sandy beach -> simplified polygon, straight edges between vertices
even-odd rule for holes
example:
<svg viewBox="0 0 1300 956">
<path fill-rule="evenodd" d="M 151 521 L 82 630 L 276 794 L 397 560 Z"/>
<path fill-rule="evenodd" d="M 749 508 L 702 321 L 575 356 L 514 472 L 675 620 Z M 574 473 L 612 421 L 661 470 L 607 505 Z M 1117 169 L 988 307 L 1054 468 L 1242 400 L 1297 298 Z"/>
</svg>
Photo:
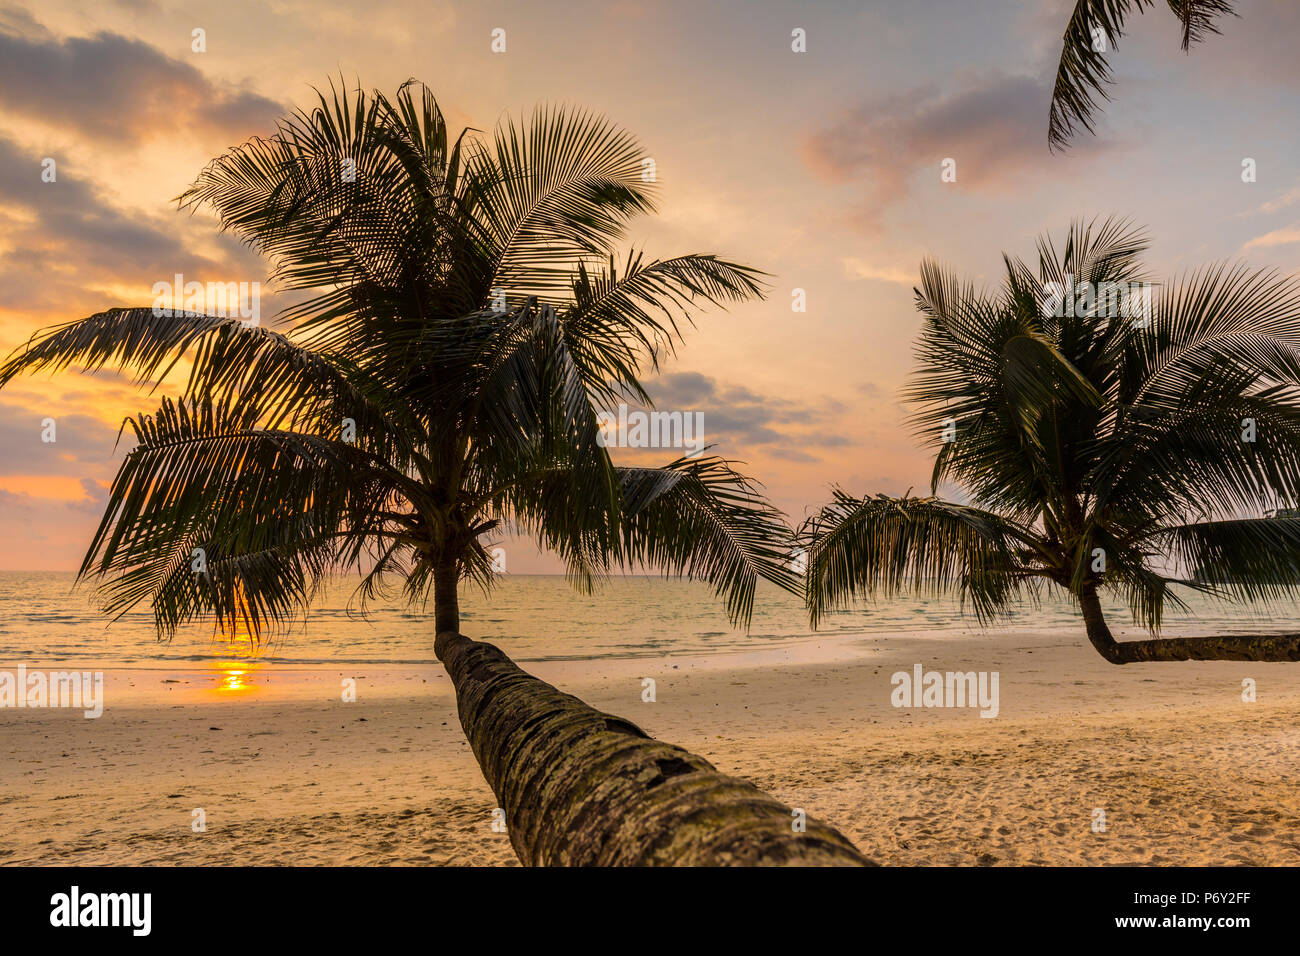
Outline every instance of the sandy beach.
<svg viewBox="0 0 1300 956">
<path fill-rule="evenodd" d="M 706 758 L 841 829 L 869 856 L 884 864 L 1300 864 L 1300 682 L 1293 664 L 1179 663 L 1113 667 L 1074 636 L 1019 632 L 1004 635 L 839 637 L 750 652 L 659 658 L 525 663 L 533 673 Z M 288 666 L 106 669 L 107 707 L 98 720 L 67 709 L 0 709 L 0 864 L 185 864 L 517 865 L 505 836 L 491 829 L 492 798 L 457 724 L 450 684 L 438 665 L 400 667 Z M 919 664 L 927 669 L 999 672 L 999 716 L 984 719 L 973 709 L 892 707 L 890 676 Z M 344 703 L 340 688 L 348 677 L 356 680 L 357 701 Z M 1242 678 L 1256 680 L 1257 701 L 1242 701 Z M 655 679 L 655 702 L 642 702 L 642 678 Z M 1096 810 L 1105 812 L 1105 832 L 1093 832 Z M 194 810 L 202 809 L 206 831 L 193 830 Z"/>
</svg>

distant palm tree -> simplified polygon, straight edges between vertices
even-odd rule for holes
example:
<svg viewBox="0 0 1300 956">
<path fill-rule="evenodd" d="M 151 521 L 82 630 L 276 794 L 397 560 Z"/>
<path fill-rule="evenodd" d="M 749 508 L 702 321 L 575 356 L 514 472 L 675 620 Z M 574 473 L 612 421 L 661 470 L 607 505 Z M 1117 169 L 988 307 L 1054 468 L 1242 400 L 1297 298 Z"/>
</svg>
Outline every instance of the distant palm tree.
<svg viewBox="0 0 1300 956">
<path fill-rule="evenodd" d="M 489 139 L 464 132 L 453 142 L 430 91 L 408 81 L 395 96 L 339 93 L 283 120 L 275 137 L 252 140 L 212 162 L 181 198 L 182 207 L 212 206 L 226 227 L 275 263 L 274 278 L 302 299 L 283 313 L 288 333 L 194 312 L 116 309 L 39 334 L 0 369 L 0 386 L 24 370 L 119 367 L 155 385 L 187 355 L 192 363 L 182 399 L 129 420 L 137 442 L 122 464 L 80 573 L 101 581 L 110 614 L 149 602 L 161 635 L 200 615 L 262 636 L 292 622 L 332 572 L 355 571 L 360 606 L 394 580 L 411 601 L 434 600 L 435 652 L 455 682 L 463 727 L 502 806 L 515 849 L 526 863 L 863 861 L 845 838 L 821 823 L 792 835 L 789 808 L 683 750 L 651 740 L 632 724 L 599 712 L 520 671 L 500 650 L 459 635 L 458 583 L 492 584 L 491 535 L 513 529 L 562 557 L 572 581 L 585 588 L 612 569 L 650 566 L 709 583 L 726 601 L 733 623 L 749 621 L 758 577 L 798 591 L 788 563 L 790 531 L 750 481 L 716 456 L 687 457 L 661 468 L 615 466 L 599 439 L 598 406 L 622 400 L 651 401 L 638 377 L 675 344 L 694 307 L 759 296 L 759 273 L 711 255 L 690 255 L 651 262 L 632 254 L 619 270 L 612 249 L 631 217 L 654 209 L 642 150 L 630 134 L 586 113 L 542 108 L 525 125 L 506 120 Z M 729 830 L 710 823 L 711 804 L 748 825 Z"/>
<path fill-rule="evenodd" d="M 1109 99 L 1106 86 L 1114 81 L 1105 57 L 1124 34 L 1125 18 L 1132 12 L 1141 13 L 1155 4 L 1155 0 L 1077 0 L 1063 37 L 1063 46 L 1051 104 L 1049 123 L 1049 145 L 1054 150 L 1065 150 L 1078 125 L 1093 133 L 1093 119 L 1100 106 L 1100 99 Z M 1233 0 L 1166 0 L 1181 24 L 1183 51 L 1212 33 L 1218 33 L 1215 23 L 1216 16 L 1235 15 Z"/>
<path fill-rule="evenodd" d="M 1155 634 L 1168 604 L 1180 605 L 1176 586 L 1242 601 L 1292 599 L 1300 579 L 1300 518 L 1286 510 L 1300 501 L 1300 289 L 1294 280 L 1237 266 L 1211 265 L 1143 300 L 1147 281 L 1138 262 L 1146 246 L 1142 235 L 1120 221 L 1074 225 L 1060 254 L 1047 237 L 1040 239 L 1037 269 L 1006 256 L 1006 277 L 998 294 L 978 292 L 926 261 L 915 300 L 924 320 L 918 349 L 919 369 L 906 397 L 917 409 L 913 422 L 936 453 L 930 497 L 852 497 L 842 491 L 801 529 L 807 549 L 807 597 L 814 624 L 829 610 L 878 593 L 954 589 L 986 621 L 1051 583 L 1078 600 L 1091 644 L 1110 662 L 1199 659 L 1300 660 L 1300 636 L 1236 636 L 1115 642 L 1103 616 L 1100 592 L 1109 591 L 1126 600 L 1135 619 Z M 968 502 L 945 501 L 933 496 L 944 481 L 956 483 Z"/>
</svg>

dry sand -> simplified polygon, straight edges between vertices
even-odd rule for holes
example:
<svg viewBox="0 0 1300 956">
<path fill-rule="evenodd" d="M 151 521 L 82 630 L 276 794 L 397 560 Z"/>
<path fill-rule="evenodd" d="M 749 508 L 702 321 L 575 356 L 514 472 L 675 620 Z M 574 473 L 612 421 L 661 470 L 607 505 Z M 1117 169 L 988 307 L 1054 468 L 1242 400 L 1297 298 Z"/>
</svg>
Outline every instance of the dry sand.
<svg viewBox="0 0 1300 956">
<path fill-rule="evenodd" d="M 753 652 L 687 657 L 524 663 L 531 672 L 668 740 L 838 826 L 868 855 L 885 864 L 1300 864 L 1300 665 L 1231 663 L 1107 665 L 1075 634 L 1020 633 L 941 638 L 913 635 L 835 638 Z M 68 710 L 0 709 L 0 864 L 233 864 L 516 865 L 507 838 L 491 830 L 492 797 L 460 732 L 448 679 L 434 664 L 416 667 L 263 667 L 243 676 L 247 689 L 228 690 L 228 678 L 210 668 L 107 671 L 109 705 L 99 720 Z M 933 670 L 998 671 L 1001 713 L 989 720 L 970 709 L 907 709 L 890 706 L 890 675 L 919 663 Z M 358 701 L 341 702 L 341 679 L 357 677 Z M 1257 702 L 1242 701 L 1242 678 L 1257 681 Z M 641 701 L 643 677 L 656 680 L 656 702 Z M 194 809 L 205 811 L 206 833 L 191 829 Z M 1096 809 L 1106 812 L 1106 832 L 1092 830 Z"/>
</svg>

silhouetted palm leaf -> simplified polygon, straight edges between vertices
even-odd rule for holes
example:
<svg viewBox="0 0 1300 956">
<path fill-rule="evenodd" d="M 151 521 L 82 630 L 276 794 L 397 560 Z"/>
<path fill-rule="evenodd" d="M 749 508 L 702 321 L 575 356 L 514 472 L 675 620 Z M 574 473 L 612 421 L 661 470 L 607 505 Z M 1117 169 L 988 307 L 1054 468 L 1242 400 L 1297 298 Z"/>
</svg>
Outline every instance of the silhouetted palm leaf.
<svg viewBox="0 0 1300 956">
<path fill-rule="evenodd" d="M 1065 29 L 1049 117 L 1049 144 L 1053 150 L 1064 150 L 1078 127 L 1094 133 L 1093 122 L 1103 100 L 1109 98 L 1106 87 L 1114 81 L 1106 57 L 1126 31 L 1126 18 L 1154 6 L 1155 0 L 1078 0 Z M 1217 33 L 1216 18 L 1226 14 L 1234 14 L 1234 4 L 1228 0 L 1168 0 L 1169 7 L 1179 19 L 1182 28 L 1181 43 L 1184 51 L 1210 34 Z"/>
</svg>

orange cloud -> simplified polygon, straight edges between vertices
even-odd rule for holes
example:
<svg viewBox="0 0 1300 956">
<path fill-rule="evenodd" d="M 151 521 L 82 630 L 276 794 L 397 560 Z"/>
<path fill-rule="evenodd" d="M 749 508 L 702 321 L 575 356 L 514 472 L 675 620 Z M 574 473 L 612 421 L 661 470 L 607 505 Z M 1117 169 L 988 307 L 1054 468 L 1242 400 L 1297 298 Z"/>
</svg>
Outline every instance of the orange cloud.
<svg viewBox="0 0 1300 956">
<path fill-rule="evenodd" d="M 1051 88 L 1046 78 L 994 72 L 967 78 L 953 94 L 928 88 L 862 101 L 804 140 L 802 149 L 805 162 L 816 173 L 832 182 L 853 184 L 866 194 L 858 216 L 860 224 L 876 227 L 884 210 L 907 200 L 914 191 L 915 177 L 923 174 L 939 184 L 942 162 L 955 161 L 956 189 L 1005 192 L 1022 188 L 1027 177 L 1044 179 L 1063 170 L 1064 158 L 1052 156 L 1046 146 L 1046 117 Z M 1107 148 L 1092 140 L 1077 148 L 1072 161 Z"/>
<path fill-rule="evenodd" d="M 80 136 L 119 144 L 175 136 L 178 131 L 198 129 L 240 138 L 268 130 L 283 111 L 282 105 L 249 90 L 209 80 L 193 65 L 167 56 L 145 42 L 109 32 L 58 39 L 25 14 L 21 18 L 12 13 L 0 23 L 0 105 L 10 114 L 59 128 L 73 127 Z"/>
</svg>

